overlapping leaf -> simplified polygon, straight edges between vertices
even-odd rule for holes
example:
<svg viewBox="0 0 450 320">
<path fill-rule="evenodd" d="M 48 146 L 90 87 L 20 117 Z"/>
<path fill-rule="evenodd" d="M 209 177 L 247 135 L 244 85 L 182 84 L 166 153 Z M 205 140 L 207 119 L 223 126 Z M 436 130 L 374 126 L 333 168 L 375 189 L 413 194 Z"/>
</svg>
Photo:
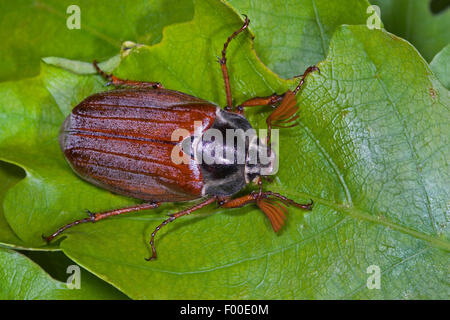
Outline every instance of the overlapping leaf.
<svg viewBox="0 0 450 320">
<path fill-rule="evenodd" d="M 450 10 L 448 7 L 439 13 L 433 14 L 430 9 L 431 0 L 370 0 L 371 3 L 379 6 L 382 20 L 387 30 L 407 40 L 413 44 L 428 62 L 444 47 L 450 43 L 450 34 L 448 31 L 450 28 Z"/>
<path fill-rule="evenodd" d="M 0 162 L 0 204 L 3 202 L 3 198 L 9 188 L 11 187 L 23 178 L 24 174 L 22 169 L 18 167 L 4 162 Z M 0 243 L 2 246 L 15 247 L 22 246 L 23 242 L 17 237 L 11 229 L 4 217 L 3 207 L 0 205 Z"/>
<path fill-rule="evenodd" d="M 0 300 L 13 299 L 21 300 L 48 299 L 82 300 L 85 299 L 122 299 L 126 297 L 116 290 L 112 290 L 109 286 L 102 281 L 84 271 L 77 272 L 78 287 L 69 288 L 65 282 L 55 280 L 46 273 L 35 263 L 22 254 L 11 250 L 0 248 L 0 260 L 2 264 L 0 271 Z M 71 271 L 66 276 L 68 277 L 75 272 Z M 51 260 L 46 263 L 52 263 Z"/>
<path fill-rule="evenodd" d="M 445 87 L 450 90 L 450 43 L 445 48 L 440 51 L 433 59 L 430 64 L 430 67 L 434 73 Z"/>
</svg>

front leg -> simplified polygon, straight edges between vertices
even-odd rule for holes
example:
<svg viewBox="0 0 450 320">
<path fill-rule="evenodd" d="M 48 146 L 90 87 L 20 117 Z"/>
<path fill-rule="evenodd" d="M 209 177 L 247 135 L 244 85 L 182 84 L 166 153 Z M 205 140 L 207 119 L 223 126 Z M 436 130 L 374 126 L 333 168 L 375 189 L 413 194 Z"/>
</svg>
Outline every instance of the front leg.
<svg viewBox="0 0 450 320">
<path fill-rule="evenodd" d="M 245 101 L 237 107 L 236 113 L 243 114 L 243 109 L 246 107 L 261 106 L 270 106 L 275 108 L 266 120 L 268 132 L 267 139 L 267 145 L 270 146 L 271 138 L 271 131 L 272 127 L 287 128 L 296 126 L 295 120 L 298 119 L 297 110 L 298 112 L 297 102 L 295 97 L 296 93 L 300 90 L 308 74 L 315 71 L 320 71 L 318 67 L 312 66 L 307 69 L 301 77 L 301 79 L 294 91 L 288 90 L 283 95 L 278 95 L 275 93 L 270 96 L 264 97 L 256 97 Z M 232 110 L 226 109 L 228 111 Z"/>
<path fill-rule="evenodd" d="M 245 101 L 237 107 L 237 112 L 242 114 L 244 107 L 263 106 L 270 106 L 274 107 L 278 104 L 282 102 L 286 95 L 290 90 L 280 95 L 275 93 L 270 96 L 262 97 L 255 97 Z M 312 66 L 307 68 L 303 75 L 299 76 L 301 79 L 299 83 L 293 91 L 294 96 L 300 90 L 306 79 L 307 75 L 317 70 L 320 74 L 320 70 L 317 66 Z M 231 108 L 228 108 L 228 111 L 231 111 Z"/>
<path fill-rule="evenodd" d="M 242 114 L 245 107 L 262 106 L 270 106 L 274 107 L 283 100 L 284 94 L 278 95 L 275 93 L 270 96 L 262 97 L 255 97 L 245 101 L 238 106 L 237 107 L 236 113 L 238 113 Z M 232 110 L 227 110 L 230 111 Z"/>
<path fill-rule="evenodd" d="M 313 201 L 307 204 L 300 204 L 277 193 L 269 191 L 263 192 L 260 190 L 238 198 L 233 199 L 229 198 L 222 199 L 218 201 L 219 206 L 225 208 L 236 208 L 244 206 L 251 203 L 256 203 L 259 208 L 264 212 L 269 219 L 275 232 L 278 232 L 282 227 L 286 218 L 286 214 L 288 213 L 287 206 L 291 205 L 306 210 L 312 210 Z"/>
<path fill-rule="evenodd" d="M 108 85 L 111 84 L 117 87 L 123 86 L 135 88 L 148 88 L 159 89 L 163 88 L 162 84 L 158 82 L 151 82 L 137 81 L 121 79 L 111 74 L 109 74 L 100 69 L 100 68 L 95 60 L 94 59 L 93 65 L 96 70 L 104 79 L 108 81 Z"/>
</svg>

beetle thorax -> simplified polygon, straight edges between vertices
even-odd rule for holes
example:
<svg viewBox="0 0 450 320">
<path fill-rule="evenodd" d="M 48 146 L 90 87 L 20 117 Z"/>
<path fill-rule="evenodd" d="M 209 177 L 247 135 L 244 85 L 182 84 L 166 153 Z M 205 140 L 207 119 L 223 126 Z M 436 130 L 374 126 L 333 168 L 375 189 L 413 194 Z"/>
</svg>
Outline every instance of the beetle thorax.
<svg viewBox="0 0 450 320">
<path fill-rule="evenodd" d="M 217 196 L 230 196 L 240 191 L 247 184 L 256 181 L 259 176 L 264 175 L 270 175 L 274 170 L 275 158 L 275 154 L 272 150 L 268 150 L 267 146 L 258 138 L 256 132 L 245 117 L 239 114 L 225 111 L 218 108 L 215 121 L 207 130 L 203 131 L 201 135 L 185 140 L 184 146 L 191 148 L 195 152 L 190 152 L 183 147 L 185 153 L 195 157 L 201 171 L 204 183 L 203 194 Z"/>
</svg>

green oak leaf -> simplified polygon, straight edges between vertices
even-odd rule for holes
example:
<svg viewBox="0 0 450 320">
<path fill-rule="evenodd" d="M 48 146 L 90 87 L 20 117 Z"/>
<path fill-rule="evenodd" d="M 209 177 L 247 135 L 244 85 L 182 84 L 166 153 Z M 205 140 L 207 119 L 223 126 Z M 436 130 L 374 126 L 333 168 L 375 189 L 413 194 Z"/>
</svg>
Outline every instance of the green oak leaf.
<svg viewBox="0 0 450 320">
<path fill-rule="evenodd" d="M 260 58 L 269 68 L 283 77 L 289 78 L 301 74 L 308 67 L 325 59 L 328 49 L 329 42 L 333 33 L 337 27 L 343 24 L 365 24 L 368 17 L 367 10 L 369 2 L 365 0 L 346 0 L 340 1 L 318 0 L 279 0 L 273 1 L 227 0 L 239 13 L 248 15 L 251 21 L 250 29 L 256 34 L 254 42 L 256 52 Z"/>
<path fill-rule="evenodd" d="M 162 30 L 166 25 L 191 20 L 193 13 L 193 5 L 191 0 L 137 0 L 133 1 L 113 0 L 17 0 L 17 1 L 0 1 L 0 59 L 0 81 L 16 79 L 39 74 L 40 58 L 46 56 L 64 56 L 65 58 L 91 61 L 95 59 L 104 59 L 117 53 L 121 46 L 122 42 L 126 40 L 148 44 L 158 43 L 162 35 Z M 70 5 L 77 5 L 80 10 L 80 29 L 69 29 L 66 22 L 73 15 L 73 11 L 67 12 Z"/>
<path fill-rule="evenodd" d="M 126 299 L 127 297 L 108 285 L 84 270 L 80 269 L 80 289 L 70 289 L 65 282 L 56 280 L 39 267 L 40 266 L 25 256 L 12 250 L 0 248 L 0 259 L 1 263 L 0 276 L 0 300 L 7 300 L 11 299 L 24 300 L 60 300 L 105 299 Z M 57 272 L 64 274 L 66 279 L 75 273 L 69 269 L 70 273 L 66 273 L 69 260 L 63 256 L 55 256 L 56 253 L 38 253 L 36 252 L 32 254 L 36 257 L 43 254 L 46 255 L 46 263 L 50 265 L 54 265 L 61 268 Z"/>
<path fill-rule="evenodd" d="M 447 89 L 450 89 L 450 44 L 449 44 L 436 55 L 430 63 L 430 67 L 433 72 L 436 76 Z"/>
<path fill-rule="evenodd" d="M 448 8 L 434 15 L 430 9 L 430 4 L 431 0 L 370 0 L 371 3 L 380 7 L 381 17 L 385 27 L 388 31 L 407 40 L 412 43 L 426 60 L 429 61 L 444 47 L 450 43 L 450 33 L 447 31 L 450 30 L 450 9 Z"/>
<path fill-rule="evenodd" d="M 449 191 L 448 180 L 449 136 L 448 117 L 449 95 L 414 48 L 407 42 L 382 30 L 370 30 L 365 26 L 339 27 L 330 41 L 328 56 L 319 65 L 321 73 L 311 74 L 298 97 L 300 112 L 299 126 L 280 131 L 280 169 L 273 183 L 266 184 L 264 188 L 282 193 L 298 201 L 314 200 L 315 207 L 310 213 L 291 208 L 287 223 L 281 234 L 274 234 L 266 217 L 253 206 L 230 210 L 218 209 L 213 205 L 169 225 L 159 232 L 157 239 L 158 260 L 150 262 L 144 260 L 149 254 L 148 242 L 151 231 L 170 214 L 190 204 L 167 204 L 157 210 L 111 218 L 98 223 L 81 225 L 68 230 L 59 247 L 73 260 L 133 298 L 191 298 L 225 299 L 236 298 L 269 299 L 327 298 L 378 299 L 448 298 L 447 269 L 450 248 L 447 205 Z M 45 245 L 39 237 L 63 224 L 85 216 L 84 208 L 99 211 L 132 204 L 137 201 L 111 194 L 82 181 L 71 171 L 58 149 L 57 134 L 63 119 L 75 105 L 88 95 L 103 89 L 101 77 L 70 72 L 77 65 L 74 61 L 65 69 L 44 64 L 37 78 L 0 84 L 0 158 L 25 168 L 27 177 L 9 190 L 4 202 L 5 216 L 14 232 L 26 243 Z M 224 39 L 242 24 L 240 17 L 226 4 L 210 0 L 195 2 L 195 17 L 191 22 L 165 27 L 162 42 L 150 47 L 144 46 L 133 48 L 114 72 L 124 78 L 160 81 L 168 88 L 179 90 L 225 105 L 223 82 L 215 56 L 220 53 Z M 295 85 L 295 81 L 284 81 L 263 66 L 252 49 L 251 34 L 246 32 L 230 44 L 229 58 L 233 97 L 237 103 L 253 96 L 281 92 Z M 255 108 L 246 114 L 255 128 L 264 128 L 269 108 Z M 369 289 L 367 285 L 374 267 L 380 271 L 380 289 Z"/>
</svg>

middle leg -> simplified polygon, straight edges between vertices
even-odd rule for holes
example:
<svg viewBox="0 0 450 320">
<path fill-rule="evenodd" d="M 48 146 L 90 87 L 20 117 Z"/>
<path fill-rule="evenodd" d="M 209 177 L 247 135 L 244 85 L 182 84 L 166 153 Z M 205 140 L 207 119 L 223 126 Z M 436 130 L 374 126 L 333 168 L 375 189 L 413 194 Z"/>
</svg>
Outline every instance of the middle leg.
<svg viewBox="0 0 450 320">
<path fill-rule="evenodd" d="M 216 201 L 216 197 L 212 197 L 192 207 L 182 211 L 169 215 L 169 218 L 164 221 L 159 225 L 157 226 L 151 235 L 151 239 L 150 243 L 152 251 L 152 256 L 146 259 L 148 262 L 157 258 L 157 255 L 154 243 L 154 239 L 157 232 L 164 226 L 182 216 L 187 215 L 195 211 Z"/>
</svg>

